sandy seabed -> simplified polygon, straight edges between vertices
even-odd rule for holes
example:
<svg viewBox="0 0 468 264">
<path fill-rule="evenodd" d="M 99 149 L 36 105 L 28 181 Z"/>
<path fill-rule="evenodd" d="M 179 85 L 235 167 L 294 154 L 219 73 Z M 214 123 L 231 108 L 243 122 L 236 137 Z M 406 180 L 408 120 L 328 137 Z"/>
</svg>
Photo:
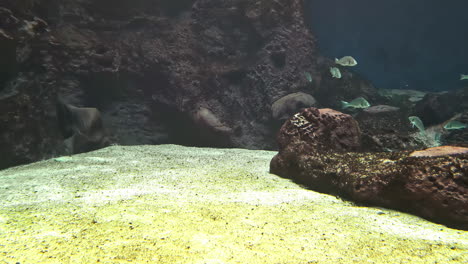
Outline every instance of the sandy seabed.
<svg viewBox="0 0 468 264">
<path fill-rule="evenodd" d="M 84 154 L 57 158 L 0 171 L 0 263 L 274 263 L 468 263 L 468 232 L 448 228 L 411 215 L 387 209 L 359 206 L 332 196 L 308 190 L 288 180 L 268 173 L 269 163 L 275 152 L 254 150 L 197 148 L 168 145 L 154 146 L 114 146 Z"/>
</svg>

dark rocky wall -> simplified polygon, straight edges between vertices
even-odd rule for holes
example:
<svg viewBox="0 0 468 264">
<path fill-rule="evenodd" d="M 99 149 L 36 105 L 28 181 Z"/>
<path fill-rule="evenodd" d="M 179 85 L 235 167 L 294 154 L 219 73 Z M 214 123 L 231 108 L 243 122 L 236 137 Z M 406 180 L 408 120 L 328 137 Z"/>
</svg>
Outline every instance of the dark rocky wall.
<svg viewBox="0 0 468 264">
<path fill-rule="evenodd" d="M 113 144 L 154 144 L 171 143 L 195 146 L 236 147 L 255 149 L 276 149 L 275 136 L 283 121 L 271 113 L 273 109 L 287 109 L 288 114 L 312 105 L 340 109 L 340 100 L 349 101 L 362 95 L 374 105 L 385 103 L 371 83 L 355 73 L 353 68 L 340 67 L 343 77 L 338 79 L 330 77 L 329 66 L 336 66 L 332 61 L 318 53 L 315 39 L 304 22 L 304 0 L 253 1 L 247 0 L 186 0 L 182 1 L 154 0 L 119 1 L 101 0 L 0 0 L 0 52 L 3 59 L 0 66 L 0 147 L 5 156 L 0 162 L 0 168 L 33 161 L 66 153 L 56 120 L 55 105 L 60 96 L 66 103 L 78 107 L 93 107 L 99 110 Z M 284 100 L 299 92 L 309 103 L 304 104 L 303 99 Z M 289 105 L 272 105 L 276 102 L 285 102 Z M 311 74 L 312 81 L 305 77 L 306 72 Z"/>
<path fill-rule="evenodd" d="M 0 7 L 0 50 L 2 61 L 0 65 L 0 147 L 1 153 L 0 168 L 33 161 L 61 153 L 62 147 L 59 133 L 55 118 L 55 105 L 54 100 L 58 87 L 57 79 L 58 69 L 53 62 L 54 58 L 60 58 L 60 52 L 56 50 L 46 23 L 42 19 L 25 14 L 24 18 L 18 17 L 9 9 Z"/>
<path fill-rule="evenodd" d="M 0 163 L 0 168 L 36 160 L 64 153 L 55 119 L 54 106 L 59 95 L 67 103 L 80 107 L 97 107 L 102 113 L 104 122 L 111 134 L 114 144 L 146 144 L 175 143 L 199 146 L 225 146 L 273 149 L 275 129 L 271 124 L 271 103 L 290 93 L 310 89 L 302 77 L 304 67 L 315 75 L 316 52 L 313 38 L 303 23 L 302 1 L 249 1 L 245 0 L 223 1 L 208 0 L 190 1 L 149 1 L 67 0 L 63 1 L 39 0 L 7 1 L 0 1 L 0 44 L 2 59 L 0 79 L 0 104 L 1 112 L 0 145 L 3 153 L 9 153 Z"/>
</svg>

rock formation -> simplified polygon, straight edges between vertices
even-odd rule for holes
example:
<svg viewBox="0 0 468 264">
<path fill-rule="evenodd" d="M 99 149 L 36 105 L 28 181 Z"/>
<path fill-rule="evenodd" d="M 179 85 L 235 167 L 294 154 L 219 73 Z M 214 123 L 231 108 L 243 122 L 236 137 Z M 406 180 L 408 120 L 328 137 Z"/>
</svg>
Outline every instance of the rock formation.
<svg viewBox="0 0 468 264">
<path fill-rule="evenodd" d="M 380 152 L 370 153 L 352 151 L 359 149 L 359 129 L 352 124 L 356 122 L 349 116 L 337 113 L 330 114 L 328 110 L 309 108 L 293 117 L 284 124 L 278 136 L 279 152 L 271 161 L 270 171 L 275 174 L 292 179 L 316 191 L 339 195 L 360 203 L 403 210 L 452 227 L 468 229 L 468 148 L 446 146 L 411 152 Z"/>
<path fill-rule="evenodd" d="M 255 149 L 276 149 L 274 137 L 282 120 L 300 105 L 291 105 L 280 111 L 273 104 L 291 94 L 307 94 L 316 99 L 317 106 L 337 108 L 340 100 L 348 101 L 362 95 L 374 105 L 381 99 L 372 84 L 362 78 L 351 69 L 340 67 L 343 76 L 340 80 L 330 77 L 329 68 L 335 62 L 318 54 L 315 39 L 304 21 L 304 6 L 308 2 L 301 0 L 254 1 L 244 0 L 223 1 L 215 0 L 150 1 L 70 0 L 65 1 L 49 0 L 7 0 L 0 3 L 0 54 L 2 58 L 0 65 L 0 145 L 7 155 L 0 163 L 1 168 L 62 154 L 63 147 L 56 122 L 55 105 L 59 96 L 74 106 L 98 108 L 110 132 L 110 141 L 119 144 L 152 144 L 173 143 L 193 146 L 236 147 Z M 282 112 L 281 117 L 272 115 L 272 109 Z M 304 77 L 305 72 L 309 73 L 312 81 Z M 216 121 L 222 125 L 213 130 Z"/>
<path fill-rule="evenodd" d="M 94 107 L 100 110 L 110 130 L 112 141 L 121 144 L 145 144 L 176 143 L 188 145 L 218 146 L 221 141 L 237 147 L 272 149 L 275 130 L 271 128 L 271 104 L 286 94 L 307 89 L 306 81 L 297 77 L 306 69 L 314 75 L 317 54 L 314 40 L 303 20 L 303 0 L 249 1 L 244 0 L 226 1 L 209 0 L 163 1 L 108 1 L 104 0 L 26 1 L 5 1 L 0 4 L 0 53 L 2 57 L 0 80 L 0 118 L 2 123 L 0 145 L 10 157 L 2 159 L 0 168 L 59 154 L 61 149 L 55 117 L 54 107 L 59 95 L 73 105 Z M 209 135 L 198 136 L 199 126 L 192 116 L 201 108 L 207 109 L 234 133 L 220 133 L 212 143 Z"/>
<path fill-rule="evenodd" d="M 358 112 L 355 116 L 356 121 L 358 122 L 362 132 L 362 140 L 363 150 L 368 151 L 378 151 L 380 152 L 391 151 L 414 150 L 424 148 L 424 145 L 414 141 L 411 135 L 415 130 L 411 125 L 408 119 L 409 115 L 407 112 L 400 108 L 387 105 L 375 105 Z"/>
</svg>

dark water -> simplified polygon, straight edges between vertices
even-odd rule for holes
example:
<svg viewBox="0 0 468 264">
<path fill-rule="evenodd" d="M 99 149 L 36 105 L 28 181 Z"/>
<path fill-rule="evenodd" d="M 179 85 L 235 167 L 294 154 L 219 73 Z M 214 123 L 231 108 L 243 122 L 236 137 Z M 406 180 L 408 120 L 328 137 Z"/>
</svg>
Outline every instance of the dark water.
<svg viewBox="0 0 468 264">
<path fill-rule="evenodd" d="M 460 81 L 460 74 L 468 74 L 468 1 L 464 0 L 377 0 L 310 0 L 308 4 L 310 25 L 318 40 L 320 48 L 323 54 L 332 58 L 350 55 L 356 58 L 358 64 L 354 69 L 368 78 L 379 88 L 394 89 L 413 89 L 433 91 L 450 90 L 460 88 L 466 81 Z"/>
</svg>

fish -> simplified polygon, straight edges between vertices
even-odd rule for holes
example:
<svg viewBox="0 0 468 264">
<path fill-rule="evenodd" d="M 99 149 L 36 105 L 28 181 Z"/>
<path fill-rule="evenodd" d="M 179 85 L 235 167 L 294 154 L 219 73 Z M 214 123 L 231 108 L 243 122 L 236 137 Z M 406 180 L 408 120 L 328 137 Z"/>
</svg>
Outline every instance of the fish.
<svg viewBox="0 0 468 264">
<path fill-rule="evenodd" d="M 339 59 L 337 58 L 335 58 L 335 63 L 340 65 L 343 66 L 353 66 L 357 65 L 357 61 L 351 56 L 345 56 Z"/>
<path fill-rule="evenodd" d="M 311 83 L 313 80 L 311 74 L 308 72 L 304 72 L 305 78 L 306 76 L 307 81 Z"/>
<path fill-rule="evenodd" d="M 468 74 L 460 74 L 460 80 L 468 80 Z"/>
<path fill-rule="evenodd" d="M 341 73 L 339 69 L 335 67 L 330 67 L 330 72 L 332 76 L 332 77 L 340 79 L 342 77 L 341 74 Z"/>
<path fill-rule="evenodd" d="M 419 117 L 415 116 L 411 116 L 408 118 L 413 127 L 417 127 L 422 134 L 425 134 L 425 128 L 422 121 Z"/>
<path fill-rule="evenodd" d="M 455 121 L 451 121 L 447 122 L 444 126 L 444 129 L 448 130 L 452 130 L 463 129 L 467 127 L 468 127 L 468 125 L 464 123 L 457 121 L 453 120 Z"/>
<path fill-rule="evenodd" d="M 369 102 L 364 98 L 362 97 L 358 97 L 350 102 L 342 101 L 341 100 L 342 107 L 343 109 L 348 108 L 359 108 L 363 109 L 367 108 L 371 106 Z"/>
</svg>

